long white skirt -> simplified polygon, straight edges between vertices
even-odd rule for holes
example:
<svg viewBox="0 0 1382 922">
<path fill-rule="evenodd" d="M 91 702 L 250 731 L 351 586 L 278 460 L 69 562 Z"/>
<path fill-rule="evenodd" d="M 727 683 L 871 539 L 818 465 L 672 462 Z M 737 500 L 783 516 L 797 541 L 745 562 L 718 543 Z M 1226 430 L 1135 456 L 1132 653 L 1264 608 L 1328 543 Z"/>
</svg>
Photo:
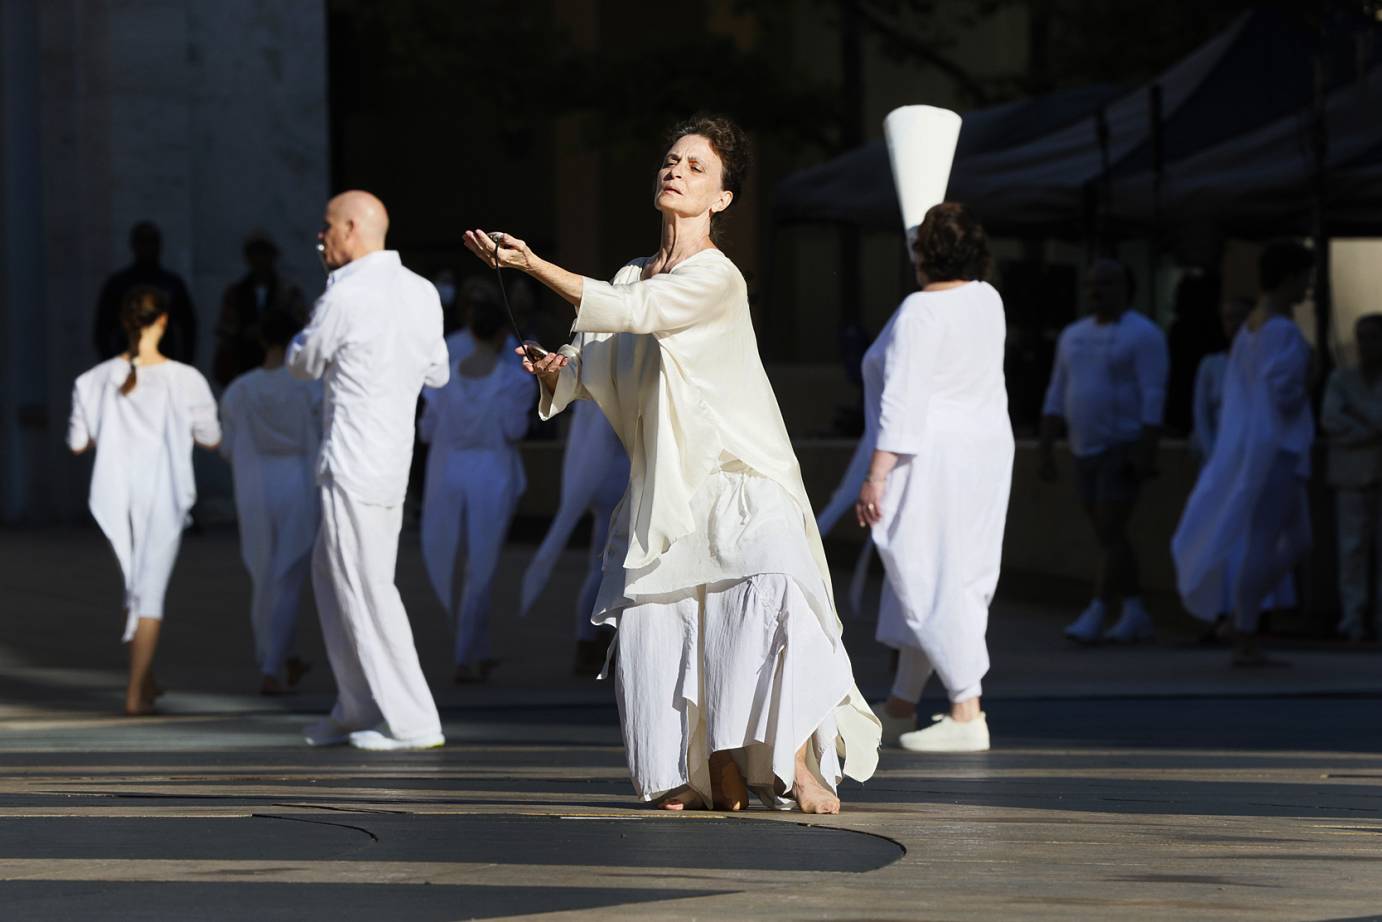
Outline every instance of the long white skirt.
<svg viewBox="0 0 1382 922">
<path fill-rule="evenodd" d="M 749 785 L 771 806 L 788 805 L 777 794 L 793 788 L 796 752 L 807 740 L 807 766 L 833 791 L 842 776 L 834 712 L 852 689 L 852 671 L 842 644 L 832 643 L 793 578 L 768 572 L 624 608 L 619 619 L 616 688 L 627 758 L 637 796 L 648 801 L 687 785 L 710 804 L 709 755 L 715 751 L 732 750 Z"/>
</svg>

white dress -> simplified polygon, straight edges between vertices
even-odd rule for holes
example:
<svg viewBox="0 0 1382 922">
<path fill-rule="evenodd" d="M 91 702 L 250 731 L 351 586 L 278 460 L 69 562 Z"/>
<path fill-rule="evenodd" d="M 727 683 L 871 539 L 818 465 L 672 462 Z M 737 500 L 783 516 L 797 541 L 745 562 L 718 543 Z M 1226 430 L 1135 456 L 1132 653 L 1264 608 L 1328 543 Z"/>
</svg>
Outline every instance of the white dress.
<svg viewBox="0 0 1382 922">
<path fill-rule="evenodd" d="M 1261 503 L 1298 507 L 1306 502 L 1302 485 L 1309 477 L 1314 426 L 1307 390 L 1310 348 L 1294 322 L 1284 317 L 1271 317 L 1255 332 L 1244 325 L 1234 339 L 1225 378 L 1220 423 L 1213 448 L 1188 501 L 1171 543 L 1179 591 L 1187 610 L 1207 621 L 1219 615 L 1241 571 L 1255 516 Z M 1290 513 L 1296 522 L 1309 519 L 1293 508 Z M 1308 534 L 1296 536 L 1298 542 L 1308 542 Z"/>
<path fill-rule="evenodd" d="M 1014 454 L 1003 368 L 1006 325 L 1001 297 L 987 282 L 972 282 L 951 289 L 908 295 L 866 354 L 863 365 L 866 424 L 876 435 L 876 448 L 901 456 L 887 481 L 879 522 L 872 531 L 888 576 L 876 639 L 893 647 L 919 649 L 925 654 L 955 701 L 974 696 L 990 664 L 985 639 L 989 606 L 998 581 Z"/>
<path fill-rule="evenodd" d="M 431 585 L 448 615 L 455 633 L 454 662 L 473 665 L 492 657 L 488 624 L 493 577 L 516 504 L 527 484 L 516 444 L 525 434 L 537 392 L 536 382 L 517 363 L 500 354 L 491 372 L 483 378 L 464 377 L 453 364 L 449 382 L 440 389 L 424 391 L 425 408 L 419 424 L 420 438 L 429 444 L 421 523 L 422 554 Z M 455 582 L 457 558 L 465 559 L 463 589 Z"/>
<path fill-rule="evenodd" d="M 298 616 L 300 598 L 320 520 L 320 508 L 314 473 L 320 442 L 321 384 L 299 380 L 285 367 L 274 369 L 256 368 L 234 379 L 222 397 L 221 412 L 224 435 L 220 451 L 231 462 L 242 557 L 253 584 L 251 615 L 258 667 L 264 675 L 279 675 L 290 652 Z"/>
<path fill-rule="evenodd" d="M 539 598 L 563 549 L 580 519 L 588 511 L 593 519 L 588 567 L 576 604 L 577 636 L 584 641 L 595 638 L 595 625 L 591 620 L 600 584 L 611 517 L 628 486 L 629 464 L 627 453 L 597 405 L 589 401 L 581 401 L 574 405 L 563 458 L 559 507 L 545 536 L 523 575 L 520 611 L 525 614 Z"/>
<path fill-rule="evenodd" d="M 643 259 L 627 264 L 609 284 L 586 278 L 571 345 L 561 349 L 569 358 L 553 393 L 543 392 L 542 415 L 549 418 L 579 396 L 596 401 L 630 454 L 630 487 L 614 515 L 595 619 L 619 627 L 617 685 L 626 752 L 635 789 L 646 800 L 686 784 L 709 800 L 708 754 L 719 749 L 736 749 L 750 784 L 770 798 L 775 782 L 791 787 L 795 751 L 808 741 L 808 762 L 832 788 L 842 774 L 865 781 L 875 770 L 881 728 L 854 684 L 835 609 L 824 553 L 784 423 L 759 357 L 743 277 L 719 250 L 706 249 L 667 272 L 642 281 Z"/>
<path fill-rule="evenodd" d="M 204 377 L 193 367 L 170 360 L 138 369 L 136 387 L 126 396 L 119 392 L 132 367 L 124 357 L 112 358 L 83 373 L 75 382 L 67 441 L 73 451 L 82 451 L 94 442 L 96 451 L 89 497 L 90 510 L 114 550 L 124 578 L 125 642 L 130 640 L 140 617 L 162 619 L 164 598 L 183 530 L 197 495 L 191 455 L 194 442 L 213 448 L 221 439 L 215 400 Z"/>
</svg>

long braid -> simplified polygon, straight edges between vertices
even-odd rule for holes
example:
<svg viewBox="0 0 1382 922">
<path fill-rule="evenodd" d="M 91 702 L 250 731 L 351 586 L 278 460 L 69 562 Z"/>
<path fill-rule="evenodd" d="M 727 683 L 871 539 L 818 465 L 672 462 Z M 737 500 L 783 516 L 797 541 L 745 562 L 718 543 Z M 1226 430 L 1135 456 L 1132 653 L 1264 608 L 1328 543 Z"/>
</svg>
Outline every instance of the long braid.
<svg viewBox="0 0 1382 922">
<path fill-rule="evenodd" d="M 137 386 L 137 362 L 139 346 L 143 331 L 167 313 L 165 296 L 159 289 L 149 286 L 139 286 L 129 291 L 122 304 L 120 318 L 129 343 L 130 372 L 120 388 L 120 394 L 128 396 Z"/>
</svg>

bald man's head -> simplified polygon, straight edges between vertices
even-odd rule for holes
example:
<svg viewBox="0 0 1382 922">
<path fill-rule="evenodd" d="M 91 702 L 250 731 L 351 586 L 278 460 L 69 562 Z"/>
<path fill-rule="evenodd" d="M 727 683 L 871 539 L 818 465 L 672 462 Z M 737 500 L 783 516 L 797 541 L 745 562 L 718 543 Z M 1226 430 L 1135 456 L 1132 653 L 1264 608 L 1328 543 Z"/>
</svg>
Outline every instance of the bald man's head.
<svg viewBox="0 0 1382 922">
<path fill-rule="evenodd" d="M 328 202 L 318 238 L 323 248 L 323 258 L 328 268 L 334 270 L 366 255 L 384 248 L 388 227 L 388 215 L 383 203 L 376 196 L 364 191 L 352 190 L 337 195 Z"/>
</svg>

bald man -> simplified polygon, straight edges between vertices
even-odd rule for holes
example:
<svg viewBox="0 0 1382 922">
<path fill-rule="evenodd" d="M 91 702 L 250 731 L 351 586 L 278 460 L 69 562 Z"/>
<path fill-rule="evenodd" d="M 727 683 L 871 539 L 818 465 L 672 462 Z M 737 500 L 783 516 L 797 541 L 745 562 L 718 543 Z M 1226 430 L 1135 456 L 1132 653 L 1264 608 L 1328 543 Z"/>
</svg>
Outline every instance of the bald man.
<svg viewBox="0 0 1382 922">
<path fill-rule="evenodd" d="M 1101 258 L 1090 267 L 1086 276 L 1086 295 L 1091 314 L 1068 326 L 1061 334 L 1045 400 L 1041 433 L 1041 476 L 1049 480 L 1055 477 L 1053 442 L 1060 423 L 1064 422 L 1074 463 L 1076 488 L 1101 550 L 1093 601 L 1065 631 L 1065 637 L 1080 643 L 1109 642 L 1131 643 L 1153 639 L 1153 622 L 1141 598 L 1138 561 L 1127 531 L 1143 480 L 1152 472 L 1166 394 L 1169 360 L 1166 337 L 1153 321 L 1130 306 L 1134 288 L 1132 273 L 1118 261 Z M 1105 630 L 1108 617 L 1119 619 Z"/>
<path fill-rule="evenodd" d="M 317 471 L 323 515 L 312 562 L 313 583 L 326 647 L 339 692 L 332 714 L 306 729 L 306 742 L 315 746 L 348 744 L 364 750 L 433 749 L 444 744 L 438 713 L 419 664 L 407 615 L 393 580 L 412 451 L 416 405 L 422 387 L 441 387 L 450 377 L 440 297 L 432 284 L 402 266 L 397 252 L 384 249 L 389 217 L 382 203 L 371 194 L 352 190 L 330 200 L 318 238 L 329 277 L 309 323 L 289 348 L 287 364 L 298 377 L 324 379 L 323 436 Z"/>
</svg>

